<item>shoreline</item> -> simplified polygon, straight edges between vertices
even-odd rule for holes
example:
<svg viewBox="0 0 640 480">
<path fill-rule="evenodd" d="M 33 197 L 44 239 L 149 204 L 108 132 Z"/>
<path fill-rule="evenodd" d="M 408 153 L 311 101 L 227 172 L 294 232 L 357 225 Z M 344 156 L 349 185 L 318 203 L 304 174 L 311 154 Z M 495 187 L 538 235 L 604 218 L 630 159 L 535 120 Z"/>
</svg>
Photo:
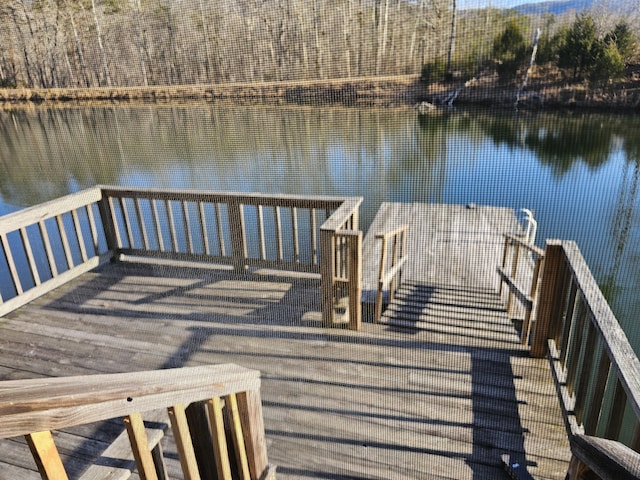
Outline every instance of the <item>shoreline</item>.
<svg viewBox="0 0 640 480">
<path fill-rule="evenodd" d="M 254 104 L 269 105 L 321 105 L 386 107 L 413 106 L 425 102 L 438 107 L 446 97 L 457 91 L 453 106 L 493 108 L 515 108 L 515 99 L 518 88 L 515 84 L 502 85 L 493 77 L 484 77 L 467 82 L 466 86 L 461 82 L 423 84 L 417 75 L 320 80 L 252 83 L 207 84 L 193 85 L 136 87 L 66 88 L 44 89 L 0 89 L 0 108 L 56 104 L 75 105 L 100 104 L 154 103 L 161 104 L 177 102 L 205 101 L 209 103 L 228 102 L 240 105 Z M 613 113 L 635 113 L 640 111 L 640 87 L 634 82 L 628 85 L 624 84 L 618 88 L 589 88 L 583 85 L 544 84 L 540 79 L 534 79 L 523 93 L 517 107 L 542 111 L 570 110 L 599 111 Z"/>
</svg>

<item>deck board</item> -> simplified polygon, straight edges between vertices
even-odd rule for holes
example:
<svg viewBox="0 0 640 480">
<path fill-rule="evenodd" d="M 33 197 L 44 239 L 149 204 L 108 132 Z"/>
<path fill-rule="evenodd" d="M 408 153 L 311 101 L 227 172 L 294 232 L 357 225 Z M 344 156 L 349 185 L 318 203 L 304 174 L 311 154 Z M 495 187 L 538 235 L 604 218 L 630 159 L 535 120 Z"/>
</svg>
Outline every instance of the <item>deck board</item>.
<svg viewBox="0 0 640 480">
<path fill-rule="evenodd" d="M 357 479 L 506 479 L 499 457 L 506 452 L 523 463 L 535 479 L 564 479 L 570 451 L 547 361 L 531 358 L 518 341 L 515 328 L 504 313 L 484 263 L 465 264 L 460 257 L 454 267 L 436 267 L 447 276 L 437 278 L 424 266 L 438 266 L 449 239 L 471 242 L 496 237 L 495 226 L 509 223 L 508 208 L 494 218 L 474 212 L 474 220 L 465 219 L 466 211 L 448 211 L 403 204 L 399 213 L 428 230 L 412 238 L 416 248 L 427 237 L 436 245 L 422 244 L 424 253 L 400 291 L 395 309 L 404 309 L 408 322 L 423 322 L 422 328 L 400 328 L 394 325 L 365 323 L 361 332 L 322 328 L 319 282 L 314 278 L 292 278 L 128 262 L 106 265 L 0 319 L 0 379 L 11 379 L 129 371 L 230 362 L 262 371 L 262 394 L 269 461 L 278 465 L 278 478 Z M 29 478 L 35 467 L 22 441 L 4 440 L 0 442 L 0 479 Z M 60 433 L 65 454 L 81 455 L 80 446 L 93 449 L 108 437 L 112 424 L 100 435 L 87 429 Z M 376 222 L 396 225 L 398 218 L 388 216 Z M 489 241 L 481 249 L 495 253 L 495 246 Z M 168 437 L 165 452 L 175 453 Z M 176 473 L 177 463 L 169 461 L 169 471 Z M 434 222 L 448 223 L 434 229 Z"/>
</svg>

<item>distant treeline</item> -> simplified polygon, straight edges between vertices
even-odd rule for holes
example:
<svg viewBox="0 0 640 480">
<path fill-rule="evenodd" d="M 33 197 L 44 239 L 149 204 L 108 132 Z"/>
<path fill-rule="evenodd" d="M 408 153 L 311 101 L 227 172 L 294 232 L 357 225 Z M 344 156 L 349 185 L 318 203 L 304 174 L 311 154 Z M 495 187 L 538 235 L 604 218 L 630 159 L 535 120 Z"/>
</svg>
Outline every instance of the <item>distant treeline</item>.
<svg viewBox="0 0 640 480">
<path fill-rule="evenodd" d="M 212 2 L 204 0 L 11 0 L 0 2 L 0 27 L 2 31 L 0 46 L 0 83 L 10 87 L 114 87 L 336 78 L 417 73 L 425 58 L 446 52 L 446 25 L 451 22 L 451 0 L 223 0 Z"/>
<path fill-rule="evenodd" d="M 118 87 L 282 81 L 417 74 L 425 64 L 438 59 L 452 69 L 452 62 L 473 69 L 491 60 L 494 38 L 516 13 L 489 9 L 457 12 L 455 0 L 221 0 L 213 2 L 204 0 L 0 0 L 0 87 L 54 88 L 59 87 Z"/>
</svg>

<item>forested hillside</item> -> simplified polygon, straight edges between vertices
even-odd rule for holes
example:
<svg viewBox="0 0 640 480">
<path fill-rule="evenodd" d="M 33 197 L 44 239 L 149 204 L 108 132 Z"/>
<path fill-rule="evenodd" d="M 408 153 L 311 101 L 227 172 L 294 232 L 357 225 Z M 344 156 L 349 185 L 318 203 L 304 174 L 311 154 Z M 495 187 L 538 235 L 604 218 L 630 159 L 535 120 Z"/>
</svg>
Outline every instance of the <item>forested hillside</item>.
<svg viewBox="0 0 640 480">
<path fill-rule="evenodd" d="M 114 87 L 203 84 L 362 77 L 388 75 L 419 74 L 424 64 L 443 63 L 449 72 L 460 69 L 471 75 L 492 59 L 494 39 L 516 13 L 491 9 L 458 12 L 455 0 L 219 0 L 214 2 L 203 0 L 0 0 L 0 87 Z M 558 29 L 561 22 L 541 17 L 526 22 L 525 38 L 532 37 L 535 26 Z"/>
</svg>

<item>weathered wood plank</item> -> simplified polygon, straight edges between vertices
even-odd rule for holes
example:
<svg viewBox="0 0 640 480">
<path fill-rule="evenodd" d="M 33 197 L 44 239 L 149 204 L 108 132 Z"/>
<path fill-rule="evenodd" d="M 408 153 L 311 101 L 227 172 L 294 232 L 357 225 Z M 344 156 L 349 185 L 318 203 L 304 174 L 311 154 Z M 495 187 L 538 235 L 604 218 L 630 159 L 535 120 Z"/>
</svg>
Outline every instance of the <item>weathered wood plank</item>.
<svg viewBox="0 0 640 480">
<path fill-rule="evenodd" d="M 228 272 L 124 264 L 106 265 L 98 272 L 87 275 L 0 321 L 0 370 L 4 364 L 8 375 L 64 375 L 65 368 L 74 372 L 131 370 L 232 361 L 263 372 L 261 393 L 270 461 L 280 465 L 278 479 L 339 477 L 441 479 L 501 478 L 500 457 L 506 450 L 521 455 L 528 472 L 536 478 L 563 479 L 569 451 L 546 361 L 528 357 L 495 294 L 495 280 L 487 289 L 441 284 L 423 293 L 432 300 L 427 316 L 441 332 L 400 330 L 364 323 L 362 332 L 319 329 L 321 306 L 317 282 L 268 279 L 260 282 Z M 416 298 L 404 297 L 402 288 L 397 295 L 411 311 L 420 312 Z M 465 267 L 459 278 L 480 276 L 484 266 Z M 459 329 L 445 340 L 448 314 Z M 435 256 L 443 245 L 427 256 L 432 265 L 438 265 Z M 456 235 L 465 239 L 459 222 Z M 118 365 L 119 358 L 127 358 L 126 365 Z M 482 335 L 497 337 L 488 342 Z M 461 295 L 467 307 L 459 305 Z"/>
<path fill-rule="evenodd" d="M 102 197 L 100 188 L 94 187 L 31 207 L 3 216 L 0 225 L 0 234 L 5 234 L 19 229 L 20 228 L 46 220 L 99 201 Z"/>
</svg>

